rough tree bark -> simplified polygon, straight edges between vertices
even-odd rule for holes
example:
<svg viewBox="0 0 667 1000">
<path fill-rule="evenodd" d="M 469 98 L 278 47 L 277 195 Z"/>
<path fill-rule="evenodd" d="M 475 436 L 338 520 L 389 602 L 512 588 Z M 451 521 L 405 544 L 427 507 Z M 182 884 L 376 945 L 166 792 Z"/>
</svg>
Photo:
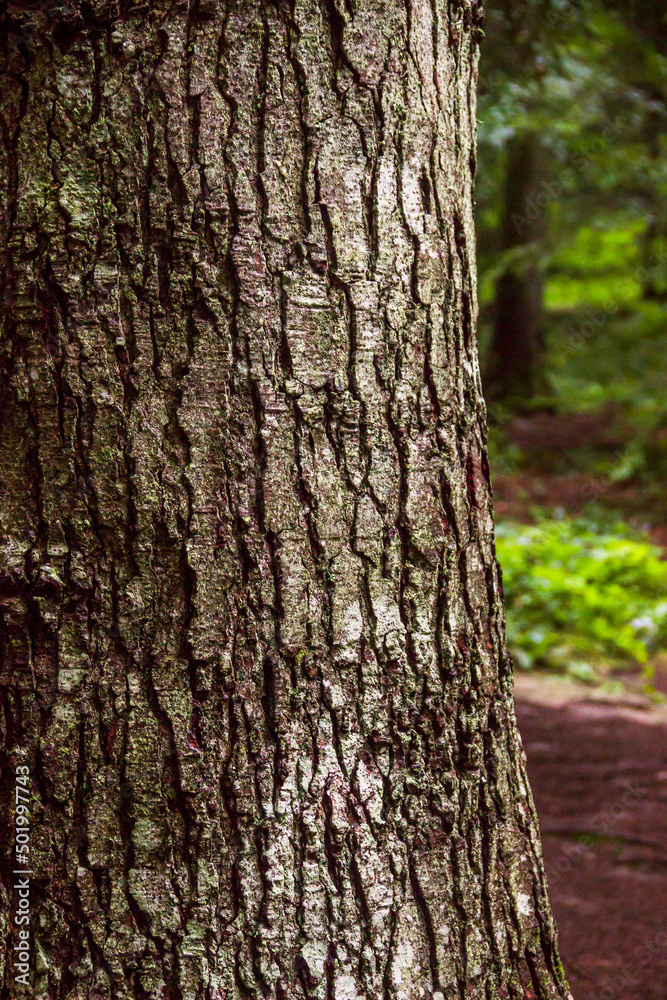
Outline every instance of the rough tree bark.
<svg viewBox="0 0 667 1000">
<path fill-rule="evenodd" d="M 5 4 L 0 77 L 2 210 L 2 704 L 3 999 L 20 995 L 12 971 L 12 801 L 15 764 L 30 766 L 32 777 L 32 995 L 39 998 L 233 1000 L 249 998 L 510 998 L 567 996 L 546 895 L 537 828 L 514 719 L 485 446 L 485 417 L 476 358 L 473 199 L 477 6 L 472 0 L 230 0 L 38 3 Z"/>
</svg>

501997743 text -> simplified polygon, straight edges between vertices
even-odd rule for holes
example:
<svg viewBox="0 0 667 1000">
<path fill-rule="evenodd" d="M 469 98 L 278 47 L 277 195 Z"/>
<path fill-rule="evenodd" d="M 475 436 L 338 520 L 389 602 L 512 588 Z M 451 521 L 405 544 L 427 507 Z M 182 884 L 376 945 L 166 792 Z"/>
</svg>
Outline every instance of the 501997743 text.
<svg viewBox="0 0 667 1000">
<path fill-rule="evenodd" d="M 29 767 L 19 764 L 16 768 L 15 795 L 15 879 L 13 887 L 14 891 L 14 923 L 16 930 L 16 939 L 14 945 L 16 959 L 14 960 L 15 981 L 25 986 L 29 986 L 30 954 L 30 876 L 32 872 L 30 865 L 30 780 Z"/>
</svg>

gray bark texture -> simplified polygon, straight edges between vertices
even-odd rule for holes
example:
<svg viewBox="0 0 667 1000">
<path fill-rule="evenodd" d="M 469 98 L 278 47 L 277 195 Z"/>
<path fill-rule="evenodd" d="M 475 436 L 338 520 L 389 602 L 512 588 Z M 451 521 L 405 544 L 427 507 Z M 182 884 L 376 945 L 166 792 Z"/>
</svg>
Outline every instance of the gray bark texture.
<svg viewBox="0 0 667 1000">
<path fill-rule="evenodd" d="M 232 0 L 36 3 L 2 5 L 0 209 L 1 322 L 1 685 L 3 1000 L 25 995 L 52 1000 L 424 1000 L 567 997 L 547 899 L 536 821 L 515 724 L 493 524 L 477 356 L 472 195 L 478 7 L 470 0 Z M 13 783 L 16 764 L 30 766 L 33 784 L 30 991 L 14 983 L 12 904 Z"/>
</svg>

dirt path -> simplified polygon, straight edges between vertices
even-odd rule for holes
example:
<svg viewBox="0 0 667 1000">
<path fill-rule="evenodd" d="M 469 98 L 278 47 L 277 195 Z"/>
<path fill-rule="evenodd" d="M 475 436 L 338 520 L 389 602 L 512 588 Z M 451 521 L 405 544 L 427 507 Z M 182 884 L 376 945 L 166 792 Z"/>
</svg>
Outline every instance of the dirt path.
<svg viewBox="0 0 667 1000">
<path fill-rule="evenodd" d="M 517 712 L 541 828 L 552 903 L 558 924 L 563 961 L 575 1000 L 667 1000 L 667 706 L 654 706 L 643 698 L 604 698 L 577 684 L 549 677 L 519 676 L 516 684 Z"/>
</svg>

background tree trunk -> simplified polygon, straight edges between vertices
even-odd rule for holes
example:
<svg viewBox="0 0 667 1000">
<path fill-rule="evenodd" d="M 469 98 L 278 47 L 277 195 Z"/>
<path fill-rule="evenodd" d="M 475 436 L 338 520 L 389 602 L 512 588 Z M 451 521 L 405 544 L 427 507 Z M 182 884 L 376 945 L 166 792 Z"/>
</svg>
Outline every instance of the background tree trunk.
<svg viewBox="0 0 667 1000">
<path fill-rule="evenodd" d="M 322 998 L 552 998 L 568 996 L 555 948 L 535 819 L 514 719 L 485 447 L 485 420 L 476 355 L 472 181 L 474 154 L 477 5 L 469 0 L 322 0 L 144 3 L 5 6 L 0 77 L 2 210 L 2 808 L 4 999 L 20 995 L 12 970 L 13 794 L 15 765 L 29 765 L 32 776 L 32 996 L 59 998 Z"/>
<path fill-rule="evenodd" d="M 533 131 L 518 132 L 508 141 L 505 183 L 505 208 L 502 226 L 502 250 L 508 257 L 507 267 L 496 282 L 494 326 L 484 384 L 487 398 L 516 403 L 529 400 L 546 387 L 542 367 L 543 339 L 543 283 L 537 260 L 546 235 L 545 174 L 542 144 L 538 135 Z"/>
</svg>

